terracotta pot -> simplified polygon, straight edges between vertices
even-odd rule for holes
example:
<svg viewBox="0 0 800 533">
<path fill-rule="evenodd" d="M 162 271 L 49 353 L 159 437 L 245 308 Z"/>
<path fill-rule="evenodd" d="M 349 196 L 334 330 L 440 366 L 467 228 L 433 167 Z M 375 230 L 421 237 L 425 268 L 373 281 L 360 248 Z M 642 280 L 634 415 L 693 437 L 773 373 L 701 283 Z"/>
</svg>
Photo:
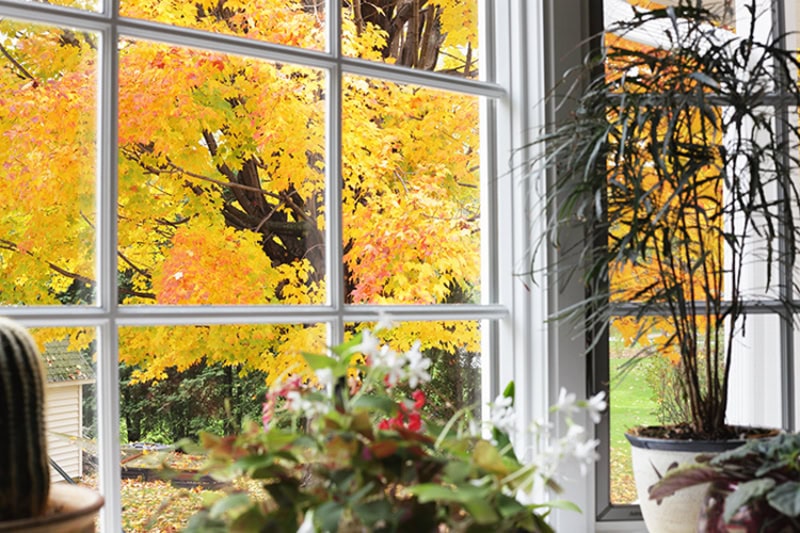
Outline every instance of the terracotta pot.
<svg viewBox="0 0 800 533">
<path fill-rule="evenodd" d="M 4 522 L 0 522 L 0 532 L 31 533 L 87 533 L 95 531 L 95 518 L 104 501 L 103 497 L 98 493 L 86 487 L 58 483 L 51 486 L 47 509 L 44 515 L 32 518 Z"/>
<path fill-rule="evenodd" d="M 631 444 L 632 460 L 638 498 L 644 520 L 650 533 L 695 533 L 708 484 L 683 489 L 660 501 L 649 500 L 649 487 L 656 483 L 665 473 L 681 464 L 693 463 L 697 455 L 705 453 L 716 453 L 735 448 L 743 444 L 743 440 L 703 441 L 674 440 L 649 438 L 634 436 L 626 433 L 626 437 Z"/>
</svg>

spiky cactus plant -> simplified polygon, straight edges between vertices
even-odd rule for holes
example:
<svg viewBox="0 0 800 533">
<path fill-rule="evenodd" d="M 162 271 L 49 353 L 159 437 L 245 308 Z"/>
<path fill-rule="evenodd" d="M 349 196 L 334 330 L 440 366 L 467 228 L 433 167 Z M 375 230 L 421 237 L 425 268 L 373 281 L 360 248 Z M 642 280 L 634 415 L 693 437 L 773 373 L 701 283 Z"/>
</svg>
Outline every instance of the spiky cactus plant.
<svg viewBox="0 0 800 533">
<path fill-rule="evenodd" d="M 44 427 L 44 372 L 40 355 L 33 339 L 23 327 L 13 321 L 0 317 L 0 521 L 20 519 L 39 515 L 44 512 L 49 494 L 50 475 Z"/>
</svg>

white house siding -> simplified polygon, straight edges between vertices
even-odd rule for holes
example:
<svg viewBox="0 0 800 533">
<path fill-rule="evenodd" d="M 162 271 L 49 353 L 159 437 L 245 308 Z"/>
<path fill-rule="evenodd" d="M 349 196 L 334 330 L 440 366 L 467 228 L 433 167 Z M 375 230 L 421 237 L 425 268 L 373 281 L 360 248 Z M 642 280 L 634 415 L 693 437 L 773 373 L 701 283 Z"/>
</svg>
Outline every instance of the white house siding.
<svg viewBox="0 0 800 533">
<path fill-rule="evenodd" d="M 67 474 L 74 478 L 82 476 L 82 454 L 80 448 L 62 436 L 55 435 L 55 433 L 80 437 L 82 425 L 82 382 L 49 383 L 46 392 L 46 403 L 45 416 L 49 455 Z M 51 467 L 51 478 L 53 482 L 63 482 L 63 477 Z"/>
</svg>

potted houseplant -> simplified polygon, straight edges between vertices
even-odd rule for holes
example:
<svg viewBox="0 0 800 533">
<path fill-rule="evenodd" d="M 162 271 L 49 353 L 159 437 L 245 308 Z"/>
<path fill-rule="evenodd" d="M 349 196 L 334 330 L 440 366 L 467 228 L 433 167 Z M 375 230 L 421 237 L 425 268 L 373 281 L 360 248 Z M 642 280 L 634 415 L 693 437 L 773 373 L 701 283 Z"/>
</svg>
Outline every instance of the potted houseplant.
<svg viewBox="0 0 800 533">
<path fill-rule="evenodd" d="M 669 471 L 650 491 L 653 498 L 664 498 L 688 487 L 710 483 L 701 514 L 698 531 L 713 533 L 724 533 L 728 531 L 771 532 L 800 531 L 800 434 L 781 434 L 770 438 L 750 441 L 736 449 L 714 455 L 699 455 L 695 464 L 688 464 Z"/>
<path fill-rule="evenodd" d="M 639 355 L 669 355 L 676 360 L 676 393 L 683 419 L 669 426 L 633 428 L 627 436 L 633 445 L 635 475 L 648 474 L 648 479 L 637 478 L 643 514 L 651 531 L 665 531 L 671 516 L 689 516 L 689 523 L 673 530 L 693 530 L 692 511 L 678 512 L 648 500 L 647 489 L 675 461 L 690 460 L 701 450 L 691 448 L 665 460 L 642 456 L 647 450 L 700 442 L 711 452 L 743 443 L 739 438 L 762 430 L 731 426 L 726 419 L 735 340 L 744 333 L 749 299 L 758 296 L 774 305 L 792 306 L 780 289 L 778 271 L 791 272 L 800 230 L 795 214 L 800 213 L 800 197 L 790 178 L 800 134 L 793 116 L 775 111 L 776 93 L 785 105 L 800 106 L 800 94 L 793 74 L 798 68 L 796 51 L 783 48 L 780 39 L 760 39 L 756 1 L 748 5 L 746 16 L 737 17 L 736 33 L 700 2 L 682 0 L 675 6 L 635 11 L 631 18 L 610 29 L 603 52 L 575 71 L 561 104 L 574 111 L 555 122 L 542 138 L 542 154 L 534 168 L 549 173 L 547 241 L 558 246 L 560 275 L 585 282 L 588 298 L 561 314 L 561 319 L 572 317 L 596 336 L 591 348 L 608 333 L 611 319 L 627 322 L 626 340 L 646 346 Z M 754 291 L 744 277 L 746 269 L 762 273 L 764 283 Z M 586 231 L 579 243 L 562 246 L 564 232 L 573 232 Z M 636 44 L 632 35 L 652 37 L 648 45 Z M 702 499 L 689 494 L 689 505 Z"/>
<path fill-rule="evenodd" d="M 259 489 L 222 495 L 193 517 L 186 531 L 233 530 L 289 532 L 433 531 L 474 532 L 552 532 L 545 518 L 550 507 L 576 508 L 572 503 L 555 500 L 531 501 L 536 484 L 558 491 L 555 474 L 559 461 L 578 461 L 587 466 L 594 462 L 596 441 L 571 420 L 575 412 L 585 408 L 596 421 L 605 406 L 602 394 L 583 402 L 563 391 L 556 410 L 570 428 L 565 435 L 552 435 L 548 423 L 535 426 L 537 451 L 529 462 L 517 457 L 509 437 L 515 428 L 513 383 L 492 405 L 485 433 L 469 415 L 471 408 L 466 408 L 449 420 L 436 420 L 425 413 L 425 395 L 420 386 L 429 380 L 429 360 L 421 353 L 419 342 L 402 354 L 379 342 L 368 329 L 324 355 L 306 354 L 306 360 L 315 373 L 315 382 L 291 378 L 273 386 L 267 394 L 263 424 L 253 423 L 240 434 L 225 437 L 203 436 L 209 459 L 208 472 L 223 478 L 242 475 L 257 482 Z"/>
<path fill-rule="evenodd" d="M 25 329 L 11 320 L 0 318 L 0 432 L 3 436 L 0 443 L 0 531 L 64 533 L 94 531 L 94 517 L 104 501 L 100 495 L 84 487 L 51 484 L 44 425 L 44 370 L 39 352 L 33 339 Z"/>
</svg>

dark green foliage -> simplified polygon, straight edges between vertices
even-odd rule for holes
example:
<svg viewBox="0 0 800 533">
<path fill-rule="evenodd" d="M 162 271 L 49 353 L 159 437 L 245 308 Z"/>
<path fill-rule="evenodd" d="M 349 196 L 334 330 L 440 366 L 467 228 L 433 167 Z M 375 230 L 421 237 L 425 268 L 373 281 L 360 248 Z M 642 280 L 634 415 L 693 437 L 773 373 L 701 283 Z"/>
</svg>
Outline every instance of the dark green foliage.
<svg viewBox="0 0 800 533">
<path fill-rule="evenodd" d="M 196 439 L 201 430 L 219 435 L 239 432 L 244 418 L 259 419 L 261 415 L 261 407 L 266 389 L 264 373 L 257 372 L 241 375 L 237 366 L 210 365 L 199 363 L 182 372 L 172 369 L 167 370 L 167 378 L 158 382 L 131 383 L 132 367 L 122 364 L 120 372 L 121 416 L 127 431 L 127 441 L 172 444 L 184 438 Z"/>
<path fill-rule="evenodd" d="M 25 329 L 10 320 L 0 318 L 0 436 L 0 522 L 37 516 L 44 512 L 49 494 L 50 476 L 44 425 L 44 373 L 40 356 L 34 341 Z"/>
</svg>

